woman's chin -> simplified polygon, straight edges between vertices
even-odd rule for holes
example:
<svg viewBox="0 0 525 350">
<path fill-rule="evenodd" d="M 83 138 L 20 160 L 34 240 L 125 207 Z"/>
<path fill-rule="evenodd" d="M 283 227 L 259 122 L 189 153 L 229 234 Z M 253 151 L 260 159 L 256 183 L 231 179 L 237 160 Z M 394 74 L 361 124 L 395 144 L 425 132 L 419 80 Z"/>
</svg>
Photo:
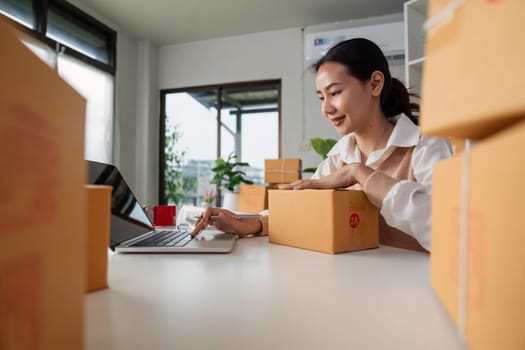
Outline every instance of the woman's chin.
<svg viewBox="0 0 525 350">
<path fill-rule="evenodd" d="M 343 136 L 351 132 L 350 128 L 344 125 L 338 125 L 340 126 L 335 126 L 335 129 L 338 134 L 342 136 Z"/>
</svg>

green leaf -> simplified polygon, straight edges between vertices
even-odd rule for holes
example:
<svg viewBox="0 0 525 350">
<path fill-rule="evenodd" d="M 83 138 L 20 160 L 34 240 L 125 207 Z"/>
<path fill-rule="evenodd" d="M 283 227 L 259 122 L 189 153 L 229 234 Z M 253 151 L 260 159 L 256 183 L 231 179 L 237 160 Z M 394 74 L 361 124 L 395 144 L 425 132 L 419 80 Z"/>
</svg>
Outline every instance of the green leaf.
<svg viewBox="0 0 525 350">
<path fill-rule="evenodd" d="M 328 153 L 333 147 L 337 142 L 336 140 L 330 138 L 324 139 L 317 137 L 313 138 L 311 138 L 310 141 L 312 148 L 324 159 L 326 159 Z"/>
<path fill-rule="evenodd" d="M 215 161 L 216 166 L 211 169 L 215 174 L 211 182 L 212 184 L 216 184 L 217 186 L 221 186 L 233 192 L 237 186 L 241 183 L 253 184 L 253 182 L 245 178 L 246 175 L 244 171 L 236 169 L 241 166 L 249 167 L 249 163 L 245 162 L 236 162 L 232 161 L 237 157 L 234 153 L 230 153 L 226 161 L 222 157 L 218 157 Z"/>
</svg>

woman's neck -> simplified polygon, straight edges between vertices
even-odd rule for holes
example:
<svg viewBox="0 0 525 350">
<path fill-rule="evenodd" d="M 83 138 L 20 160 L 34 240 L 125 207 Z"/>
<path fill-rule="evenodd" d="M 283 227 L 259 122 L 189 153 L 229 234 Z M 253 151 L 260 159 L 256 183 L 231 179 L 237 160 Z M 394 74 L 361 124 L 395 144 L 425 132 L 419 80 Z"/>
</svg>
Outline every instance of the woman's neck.
<svg viewBox="0 0 525 350">
<path fill-rule="evenodd" d="M 362 130 L 355 132 L 356 142 L 361 152 L 361 163 L 365 163 L 370 153 L 385 148 L 394 127 L 392 123 L 386 119 L 385 115 L 381 114 L 377 117 L 373 118 L 369 124 Z"/>
</svg>

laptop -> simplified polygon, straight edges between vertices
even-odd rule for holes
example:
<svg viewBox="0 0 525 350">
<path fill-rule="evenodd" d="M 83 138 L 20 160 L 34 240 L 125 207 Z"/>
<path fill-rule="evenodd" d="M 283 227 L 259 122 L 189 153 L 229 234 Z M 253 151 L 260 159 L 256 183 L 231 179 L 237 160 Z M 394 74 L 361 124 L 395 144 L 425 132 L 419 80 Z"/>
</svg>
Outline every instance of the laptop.
<svg viewBox="0 0 525 350">
<path fill-rule="evenodd" d="M 116 166 L 88 160 L 88 183 L 92 184 L 112 186 L 111 209 L 110 248 L 114 251 L 124 253 L 227 253 L 232 251 L 237 236 L 216 230 L 204 230 L 195 238 L 191 236 L 191 229 L 189 225 L 177 225 L 177 229 L 168 229 L 154 228 L 140 203 L 134 195 Z"/>
</svg>

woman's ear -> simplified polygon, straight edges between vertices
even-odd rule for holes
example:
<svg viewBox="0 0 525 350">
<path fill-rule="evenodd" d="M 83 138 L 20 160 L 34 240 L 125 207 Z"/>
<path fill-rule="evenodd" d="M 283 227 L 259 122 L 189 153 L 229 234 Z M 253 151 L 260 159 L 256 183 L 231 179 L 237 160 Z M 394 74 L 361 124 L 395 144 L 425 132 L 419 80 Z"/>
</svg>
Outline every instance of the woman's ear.
<svg viewBox="0 0 525 350">
<path fill-rule="evenodd" d="M 370 83 L 371 92 L 372 96 L 380 96 L 384 85 L 384 76 L 382 72 L 380 71 L 374 71 L 371 76 L 369 81 Z"/>
</svg>

